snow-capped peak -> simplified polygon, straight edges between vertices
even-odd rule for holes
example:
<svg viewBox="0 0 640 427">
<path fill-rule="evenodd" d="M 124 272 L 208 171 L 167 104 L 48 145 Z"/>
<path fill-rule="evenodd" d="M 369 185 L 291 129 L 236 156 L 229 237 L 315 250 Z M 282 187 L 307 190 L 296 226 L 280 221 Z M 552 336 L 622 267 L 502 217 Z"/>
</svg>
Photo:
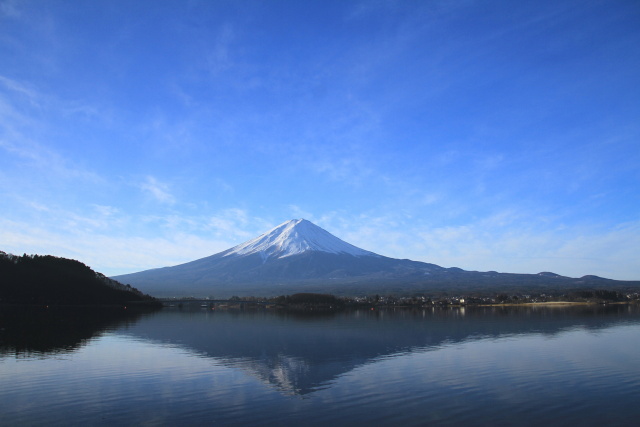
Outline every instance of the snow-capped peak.
<svg viewBox="0 0 640 427">
<path fill-rule="evenodd" d="M 338 254 L 348 254 L 354 256 L 380 256 L 374 253 L 358 248 L 334 236 L 325 230 L 304 219 L 296 219 L 285 222 L 256 238 L 229 249 L 223 256 L 240 255 L 246 255 L 258 253 L 265 259 L 270 258 L 282 258 L 310 251 L 317 251 Z"/>
</svg>

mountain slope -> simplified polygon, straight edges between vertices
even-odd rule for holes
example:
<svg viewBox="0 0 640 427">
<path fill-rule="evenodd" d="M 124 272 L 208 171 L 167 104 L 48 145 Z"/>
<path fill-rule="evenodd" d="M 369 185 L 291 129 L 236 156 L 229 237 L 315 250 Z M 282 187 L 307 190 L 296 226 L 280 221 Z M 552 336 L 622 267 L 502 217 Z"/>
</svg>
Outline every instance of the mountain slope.
<svg viewBox="0 0 640 427">
<path fill-rule="evenodd" d="M 283 223 L 264 234 L 220 253 L 184 264 L 113 277 L 118 281 L 131 284 L 146 292 L 159 296 L 188 295 L 227 297 L 233 295 L 256 295 L 265 296 L 299 292 L 325 292 L 340 294 L 409 293 L 413 292 L 487 290 L 493 287 L 498 291 L 506 287 L 535 287 L 540 289 L 568 287 L 609 286 L 613 283 L 640 284 L 636 282 L 618 282 L 591 276 L 574 279 L 547 272 L 536 274 L 516 274 L 466 271 L 458 268 L 444 268 L 433 264 L 385 257 L 356 247 L 338 238 L 307 220 L 297 219 Z"/>
</svg>

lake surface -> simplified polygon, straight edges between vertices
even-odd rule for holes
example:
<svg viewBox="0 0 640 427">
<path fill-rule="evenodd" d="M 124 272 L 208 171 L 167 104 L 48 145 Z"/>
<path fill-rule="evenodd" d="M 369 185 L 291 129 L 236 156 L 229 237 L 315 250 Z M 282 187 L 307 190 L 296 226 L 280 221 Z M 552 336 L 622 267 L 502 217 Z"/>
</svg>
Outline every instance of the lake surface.
<svg viewBox="0 0 640 427">
<path fill-rule="evenodd" d="M 307 316 L 261 310 L 228 311 L 170 308 L 154 313 L 141 314 L 94 310 L 1 310 L 0 315 L 0 425 L 474 425 L 544 425 L 589 426 L 636 425 L 640 416 L 640 309 L 635 305 L 561 307 L 348 311 L 335 314 Z"/>
</svg>

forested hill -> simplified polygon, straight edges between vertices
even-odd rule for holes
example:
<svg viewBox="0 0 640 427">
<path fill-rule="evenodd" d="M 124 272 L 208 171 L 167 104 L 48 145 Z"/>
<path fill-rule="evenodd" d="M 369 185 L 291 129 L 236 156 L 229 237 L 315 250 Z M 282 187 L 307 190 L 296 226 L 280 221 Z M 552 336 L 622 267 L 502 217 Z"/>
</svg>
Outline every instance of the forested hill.
<svg viewBox="0 0 640 427">
<path fill-rule="evenodd" d="M 92 270 L 87 266 L 79 261 L 47 255 L 29 255 L 17 256 L 0 251 L 0 303 L 38 304 L 51 305 L 106 305 L 135 303 L 140 304 L 147 303 L 153 305 L 155 299 L 128 285 L 124 285 Z"/>
</svg>

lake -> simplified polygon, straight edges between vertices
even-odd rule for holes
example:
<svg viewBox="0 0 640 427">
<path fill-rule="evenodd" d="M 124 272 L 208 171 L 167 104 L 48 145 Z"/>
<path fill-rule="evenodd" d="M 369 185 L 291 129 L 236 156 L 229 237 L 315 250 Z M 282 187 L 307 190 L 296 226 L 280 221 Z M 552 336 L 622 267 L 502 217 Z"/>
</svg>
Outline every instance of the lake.
<svg viewBox="0 0 640 427">
<path fill-rule="evenodd" d="M 357 310 L 328 314 L 306 315 L 261 309 L 232 311 L 168 308 L 152 313 L 124 313 L 112 310 L 2 309 L 0 315 L 0 425 L 357 425 L 481 425 L 618 426 L 636 425 L 640 416 L 640 307 L 625 304 L 563 307 L 488 307 L 437 309 Z"/>
</svg>

